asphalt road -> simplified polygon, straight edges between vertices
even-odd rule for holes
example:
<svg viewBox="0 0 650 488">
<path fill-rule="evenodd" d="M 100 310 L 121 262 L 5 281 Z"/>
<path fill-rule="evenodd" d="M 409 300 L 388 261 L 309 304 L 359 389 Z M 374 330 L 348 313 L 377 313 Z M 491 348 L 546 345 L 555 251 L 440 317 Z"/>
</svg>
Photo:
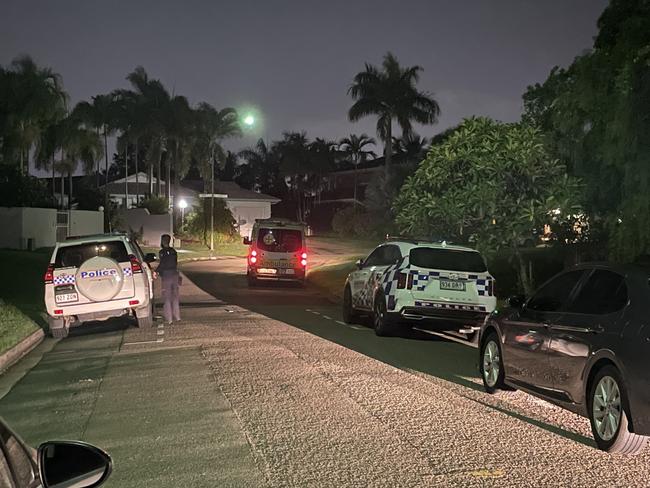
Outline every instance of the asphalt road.
<svg viewBox="0 0 650 488">
<path fill-rule="evenodd" d="M 380 338 L 362 324 L 350 326 L 341 323 L 339 307 L 310 287 L 273 286 L 247 289 L 243 260 L 225 260 L 189 263 L 183 266 L 188 277 L 181 288 L 183 322 L 169 327 L 159 322 L 155 328 L 139 329 L 121 319 L 73 330 L 65 341 L 48 340 L 19 365 L 0 377 L 0 414 L 33 445 L 52 438 L 80 439 L 100 445 L 114 457 L 114 470 L 108 487 L 283 487 L 512 486 L 633 487 L 650 485 L 650 452 L 634 457 L 610 456 L 595 449 L 586 420 L 520 392 L 483 393 L 476 371 L 476 349 L 461 341 L 417 331 L 398 337 Z"/>
</svg>

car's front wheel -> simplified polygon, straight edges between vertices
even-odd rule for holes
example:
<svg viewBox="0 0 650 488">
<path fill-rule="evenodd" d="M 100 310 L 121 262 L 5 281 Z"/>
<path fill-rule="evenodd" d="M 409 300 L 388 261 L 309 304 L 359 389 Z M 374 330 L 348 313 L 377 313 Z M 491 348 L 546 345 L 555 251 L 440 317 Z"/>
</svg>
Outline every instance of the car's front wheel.
<svg viewBox="0 0 650 488">
<path fill-rule="evenodd" d="M 613 366 L 608 365 L 600 369 L 595 375 L 590 383 L 588 395 L 588 408 L 590 421 L 594 438 L 599 449 L 610 453 L 631 454 L 637 454 L 644 448 L 648 441 L 648 437 L 638 435 L 629 431 L 629 413 L 627 409 L 627 398 L 622 379 L 618 370 Z"/>
<path fill-rule="evenodd" d="M 504 373 L 503 362 L 500 344 L 496 332 L 490 332 L 481 343 L 479 363 L 481 375 L 486 392 L 491 394 L 504 387 Z"/>
</svg>

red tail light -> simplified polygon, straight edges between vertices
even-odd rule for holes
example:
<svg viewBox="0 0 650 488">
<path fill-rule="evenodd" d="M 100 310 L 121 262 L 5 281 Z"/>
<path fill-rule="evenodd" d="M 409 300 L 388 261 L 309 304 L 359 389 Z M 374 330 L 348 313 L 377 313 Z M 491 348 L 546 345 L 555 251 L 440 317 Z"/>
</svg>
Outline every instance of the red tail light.
<svg viewBox="0 0 650 488">
<path fill-rule="evenodd" d="M 53 277 L 54 269 L 54 264 L 49 264 L 47 269 L 44 275 L 44 280 L 45 284 L 51 284 L 53 283 L 54 275 Z"/>
<path fill-rule="evenodd" d="M 399 273 L 397 284 L 397 288 L 399 289 L 403 289 L 406 287 L 407 279 L 407 274 L 405 273 Z"/>
<path fill-rule="evenodd" d="M 133 255 L 129 255 L 129 257 L 131 265 L 132 273 L 141 273 L 142 271 L 142 266 L 139 260 Z"/>
<path fill-rule="evenodd" d="M 302 252 L 300 256 L 301 258 L 300 264 L 304 267 L 307 265 L 307 254 L 306 252 Z"/>
</svg>

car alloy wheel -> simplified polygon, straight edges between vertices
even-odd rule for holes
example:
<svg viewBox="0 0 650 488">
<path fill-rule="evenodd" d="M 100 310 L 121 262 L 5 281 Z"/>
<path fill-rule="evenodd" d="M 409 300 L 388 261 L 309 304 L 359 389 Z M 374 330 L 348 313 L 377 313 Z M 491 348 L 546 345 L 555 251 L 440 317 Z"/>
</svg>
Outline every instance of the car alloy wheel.
<svg viewBox="0 0 650 488">
<path fill-rule="evenodd" d="M 620 425 L 622 409 L 621 396 L 620 390 L 616 381 L 611 376 L 603 376 L 596 386 L 593 397 L 593 411 L 594 425 L 600 438 L 606 441 L 611 440 L 616 434 Z"/>
<path fill-rule="evenodd" d="M 376 335 L 381 336 L 387 335 L 388 329 L 386 314 L 386 305 L 384 296 L 380 294 L 376 298 L 374 303 L 373 312 L 373 323 Z"/>
<path fill-rule="evenodd" d="M 588 412 L 594 438 L 599 449 L 612 453 L 626 454 L 630 455 L 637 454 L 643 450 L 648 441 L 648 437 L 636 434 L 630 430 L 630 414 L 626 407 L 627 403 L 625 385 L 620 373 L 613 365 L 606 365 L 597 371 L 590 382 L 588 393 Z"/>
<path fill-rule="evenodd" d="M 491 388 L 496 388 L 501 370 L 500 363 L 501 360 L 498 345 L 494 339 L 490 339 L 485 345 L 483 353 L 483 375 L 485 383 Z"/>
</svg>

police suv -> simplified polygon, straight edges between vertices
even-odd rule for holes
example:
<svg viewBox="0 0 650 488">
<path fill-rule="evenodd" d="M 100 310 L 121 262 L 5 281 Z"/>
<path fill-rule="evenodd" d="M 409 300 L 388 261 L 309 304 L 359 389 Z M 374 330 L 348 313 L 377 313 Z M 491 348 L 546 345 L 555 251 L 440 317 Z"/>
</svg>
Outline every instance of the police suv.
<svg viewBox="0 0 650 488">
<path fill-rule="evenodd" d="M 488 271 L 484 258 L 479 252 L 470 248 L 439 243 L 404 240 L 394 240 L 386 242 L 374 249 L 366 259 L 357 261 L 357 269 L 349 274 L 344 287 L 343 316 L 346 323 L 352 323 L 362 314 L 370 314 L 377 335 L 386 335 L 391 328 L 400 324 L 404 326 L 425 325 L 429 329 L 462 332 L 469 335 L 477 331 L 485 318 L 496 308 L 495 281 Z"/>
<path fill-rule="evenodd" d="M 136 242 L 124 234 L 103 234 L 69 239 L 56 245 L 44 277 L 45 285 L 45 302 L 50 330 L 53 337 L 66 337 L 71 324 L 79 325 L 87 321 L 102 320 L 117 316 L 128 315 L 136 316 L 138 327 L 153 326 L 153 274 L 148 264 L 156 259 L 155 254 L 144 254 Z"/>
</svg>

